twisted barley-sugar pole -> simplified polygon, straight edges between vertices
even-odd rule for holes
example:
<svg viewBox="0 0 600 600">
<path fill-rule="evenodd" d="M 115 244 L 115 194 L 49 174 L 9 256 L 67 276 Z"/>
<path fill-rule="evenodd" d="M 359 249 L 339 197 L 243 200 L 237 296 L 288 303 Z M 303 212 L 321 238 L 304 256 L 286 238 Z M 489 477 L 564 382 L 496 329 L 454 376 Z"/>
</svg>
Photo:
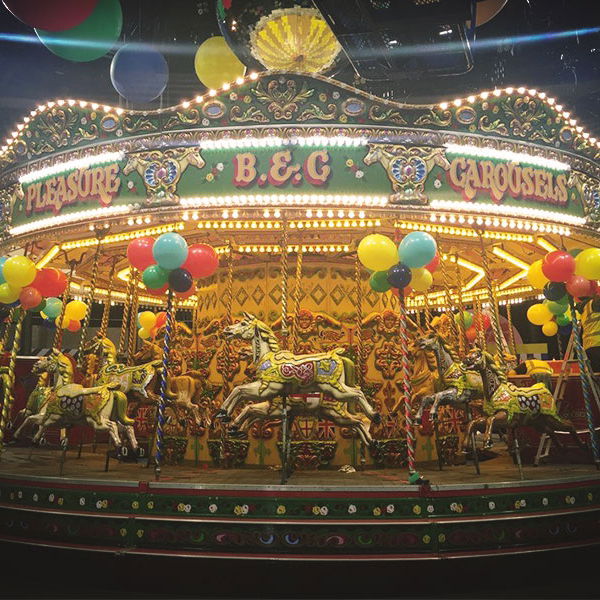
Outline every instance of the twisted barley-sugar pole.
<svg viewBox="0 0 600 600">
<path fill-rule="evenodd" d="M 512 314 L 511 303 L 507 301 L 506 305 L 507 317 L 509 328 L 509 339 L 510 351 L 516 358 L 517 354 L 517 351 L 514 333 L 514 330 Z M 557 342 L 560 338 L 560 336 L 557 336 Z M 559 342 L 559 353 L 560 351 L 560 341 Z M 560 354 L 562 358 L 562 351 Z"/>
<path fill-rule="evenodd" d="M 459 346 L 462 350 L 463 357 L 468 352 L 468 341 L 466 335 L 466 327 L 464 318 L 465 308 L 463 300 L 463 283 L 457 254 L 455 254 L 454 259 L 456 284 L 457 290 L 457 301 L 459 313 L 458 326 L 460 334 L 459 339 Z"/>
<path fill-rule="evenodd" d="M 356 299 L 356 317 L 355 321 L 356 329 L 356 342 L 357 346 L 356 361 L 356 380 L 359 387 L 363 382 L 364 345 L 362 332 L 363 312 L 363 297 L 362 276 L 361 265 L 357 254 L 355 261 L 355 277 Z"/>
<path fill-rule="evenodd" d="M 474 303 L 475 325 L 477 337 L 477 341 L 479 346 L 481 350 L 486 350 L 485 335 L 483 324 L 483 315 L 481 301 L 478 295 L 474 295 Z"/>
<path fill-rule="evenodd" d="M 107 294 L 103 309 L 99 330 L 99 336 L 105 337 L 108 329 L 112 296 L 113 289 L 114 285 L 113 280 L 116 268 L 117 261 L 115 259 L 112 264 L 111 269 L 109 274 L 109 278 L 107 290 Z"/>
<path fill-rule="evenodd" d="M 14 399 L 15 371 L 17 357 L 20 346 L 23 322 L 25 314 L 24 310 L 20 309 L 15 322 L 13 341 L 12 345 L 7 374 L 7 388 L 5 391 L 5 396 L 0 415 L 0 452 L 2 449 L 5 436 L 5 430 L 9 422 Z"/>
<path fill-rule="evenodd" d="M 159 402 L 157 414 L 156 441 L 155 464 L 155 477 L 156 481 L 160 480 L 163 451 L 164 435 L 165 413 L 167 398 L 167 384 L 170 350 L 170 341 L 173 324 L 172 314 L 173 302 L 173 293 L 170 287 L 167 291 L 167 302 L 165 330 L 163 344 L 162 367 L 160 374 L 160 387 Z"/>
<path fill-rule="evenodd" d="M 297 320 L 300 309 L 302 282 L 303 256 L 303 246 L 299 244 L 297 255 L 295 277 L 295 283 L 293 301 L 294 299 L 293 318 L 291 322 L 290 343 L 290 348 L 292 352 L 296 351 L 298 333 Z"/>
<path fill-rule="evenodd" d="M 123 355 L 126 350 L 128 342 L 128 325 L 130 321 L 130 310 L 134 286 L 134 269 L 130 268 L 129 272 L 127 286 L 123 306 L 123 313 L 119 338 L 119 344 L 118 351 L 119 355 Z"/>
<path fill-rule="evenodd" d="M 58 318 L 58 323 L 53 342 L 53 349 L 60 351 L 62 347 L 63 331 L 62 323 L 65 315 L 66 310 L 67 300 L 70 294 L 70 286 L 76 263 L 73 259 L 70 263 L 70 267 L 65 290 L 62 296 L 62 304 L 60 316 Z"/>
<path fill-rule="evenodd" d="M 506 372 L 507 368 L 502 333 L 501 333 L 498 309 L 495 299 L 495 295 L 487 251 L 484 241 L 483 233 L 478 231 L 480 243 L 482 259 L 482 264 L 485 275 L 486 288 L 491 308 L 492 322 L 492 327 L 500 365 L 503 372 Z"/>
<path fill-rule="evenodd" d="M 440 268 L 441 266 L 442 279 L 443 287 L 447 305 L 446 311 L 450 318 L 450 326 L 452 331 L 453 339 L 460 341 L 460 337 L 458 327 L 454 318 L 453 311 L 453 302 L 450 287 L 448 268 L 446 262 L 451 260 L 450 255 L 441 253 Z"/>
<path fill-rule="evenodd" d="M 431 310 L 429 300 L 429 296 L 427 292 L 424 292 L 424 306 L 425 326 L 425 330 L 429 329 L 432 318 Z"/>
<path fill-rule="evenodd" d="M 16 308 L 12 307 L 9 312 L 9 314 L 6 321 L 1 343 L 2 351 L 5 351 L 7 347 L 9 341 L 11 329 L 11 325 L 13 321 L 16 316 Z"/>
<path fill-rule="evenodd" d="M 83 321 L 80 334 L 80 338 L 77 357 L 77 365 L 80 369 L 82 368 L 84 359 L 83 350 L 85 344 L 87 331 L 90 321 L 93 307 L 99 267 L 100 249 L 100 239 L 98 239 L 96 250 L 94 254 L 92 271 L 90 283 L 90 288 L 86 303 L 87 305 L 87 309 Z"/>
<path fill-rule="evenodd" d="M 579 374 L 583 393 L 587 424 L 590 435 L 591 450 L 593 459 L 597 469 L 600 469 L 600 452 L 597 435 L 594 422 L 592 404 L 592 392 L 590 380 L 591 375 L 591 371 L 588 360 L 583 347 L 582 337 L 581 324 L 576 314 L 575 304 L 573 298 L 569 294 L 569 300 L 573 330 L 573 337 L 579 368 Z"/>
<path fill-rule="evenodd" d="M 287 219 L 284 217 L 282 224 L 281 253 L 281 317 L 282 321 L 281 326 L 281 333 L 282 349 L 288 349 L 288 339 L 289 335 L 288 320 L 288 282 L 289 278 L 288 263 L 288 228 Z"/>
<path fill-rule="evenodd" d="M 127 365 L 133 365 L 136 345 L 136 341 L 137 329 L 136 325 L 139 303 L 139 289 L 140 271 L 136 269 L 133 272 L 133 284 L 129 315 L 130 322 L 129 323 L 127 351 Z"/>
</svg>

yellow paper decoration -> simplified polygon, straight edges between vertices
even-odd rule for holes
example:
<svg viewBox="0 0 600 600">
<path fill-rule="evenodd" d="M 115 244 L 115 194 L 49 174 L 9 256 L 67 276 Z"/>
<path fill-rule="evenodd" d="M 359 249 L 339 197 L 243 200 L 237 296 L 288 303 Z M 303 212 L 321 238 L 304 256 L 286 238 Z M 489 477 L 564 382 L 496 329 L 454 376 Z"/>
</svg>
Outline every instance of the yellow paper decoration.
<svg viewBox="0 0 600 600">
<path fill-rule="evenodd" d="M 331 29 L 316 9 L 296 7 L 295 8 L 275 10 L 259 21 L 250 36 L 250 48 L 254 57 L 270 70 L 281 70 L 302 73 L 320 73 L 330 68 L 341 51 L 341 47 Z"/>
</svg>

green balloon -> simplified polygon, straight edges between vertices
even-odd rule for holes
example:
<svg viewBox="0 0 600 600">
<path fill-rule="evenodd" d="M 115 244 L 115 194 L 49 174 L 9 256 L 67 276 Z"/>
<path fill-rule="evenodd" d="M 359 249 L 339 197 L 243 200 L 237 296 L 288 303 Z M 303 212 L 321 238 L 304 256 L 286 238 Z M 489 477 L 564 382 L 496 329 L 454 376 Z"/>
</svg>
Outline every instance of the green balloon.
<svg viewBox="0 0 600 600">
<path fill-rule="evenodd" d="M 53 319 L 57 317 L 61 314 L 62 310 L 62 301 L 55 297 L 50 297 L 46 299 L 46 304 L 44 312 L 49 318 Z"/>
<path fill-rule="evenodd" d="M 577 249 L 573 249 L 567 252 L 575 258 L 584 250 L 578 248 Z"/>
<path fill-rule="evenodd" d="M 142 274 L 142 280 L 148 289 L 161 289 L 168 281 L 169 271 L 168 271 L 157 265 L 151 265 L 144 270 Z"/>
<path fill-rule="evenodd" d="M 464 325 L 466 329 L 470 328 L 473 322 L 473 317 L 471 313 L 467 311 L 463 311 L 462 313 L 462 317 L 464 321 Z M 455 321 L 458 325 L 460 322 L 461 317 L 461 313 L 457 313 L 454 315 Z"/>
<path fill-rule="evenodd" d="M 64 31 L 53 32 L 40 29 L 35 29 L 36 34 L 42 43 L 54 54 L 67 60 L 78 62 L 87 62 L 95 60 L 107 54 L 117 41 L 121 33 L 123 21 L 122 9 L 119 0 L 99 0 L 92 14 L 78 26 Z"/>
<path fill-rule="evenodd" d="M 379 271 L 372 274 L 369 281 L 371 287 L 374 291 L 382 293 L 387 291 L 392 288 L 387 279 L 387 271 Z"/>
<path fill-rule="evenodd" d="M 544 303 L 553 315 L 559 315 L 564 313 L 567 305 L 559 302 L 549 301 L 545 301 Z"/>
<path fill-rule="evenodd" d="M 568 325 L 572 322 L 569 316 L 565 314 L 561 314 L 556 316 L 556 321 L 559 326 L 563 326 Z"/>
</svg>

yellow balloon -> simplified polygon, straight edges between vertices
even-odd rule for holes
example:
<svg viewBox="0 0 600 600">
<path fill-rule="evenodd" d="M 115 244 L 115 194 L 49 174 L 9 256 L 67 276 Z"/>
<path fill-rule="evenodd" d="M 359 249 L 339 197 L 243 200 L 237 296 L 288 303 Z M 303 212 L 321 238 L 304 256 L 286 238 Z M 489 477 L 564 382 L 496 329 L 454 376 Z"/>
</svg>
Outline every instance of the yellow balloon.
<svg viewBox="0 0 600 600">
<path fill-rule="evenodd" d="M 30 259 L 24 256 L 15 256 L 7 259 L 2 268 L 2 273 L 6 282 L 10 284 L 13 288 L 21 288 L 27 286 L 32 283 L 36 276 L 36 266 Z"/>
<path fill-rule="evenodd" d="M 534 288 L 539 289 L 543 289 L 544 287 L 549 281 L 543 273 L 542 270 L 542 260 L 538 260 L 531 264 L 528 270 L 527 277 L 528 281 Z"/>
<path fill-rule="evenodd" d="M 412 275 L 410 283 L 410 287 L 414 290 L 420 292 L 424 292 L 428 290 L 431 286 L 433 282 L 433 277 L 430 271 L 424 268 L 418 268 L 414 269 L 411 269 Z"/>
<path fill-rule="evenodd" d="M 357 251 L 360 262 L 368 269 L 375 271 L 386 271 L 399 262 L 398 250 L 396 245 L 389 237 L 379 234 L 370 234 L 363 238 L 359 244 Z"/>
<path fill-rule="evenodd" d="M 68 302 L 65 308 L 65 318 L 69 316 L 69 320 L 75 320 L 79 321 L 85 317 L 87 310 L 87 305 L 83 302 L 78 300 L 75 300 Z"/>
<path fill-rule="evenodd" d="M 557 334 L 558 330 L 558 324 L 553 320 L 551 320 L 543 324 L 542 329 L 543 334 L 549 337 L 551 337 Z"/>
<path fill-rule="evenodd" d="M 141 327 L 149 332 L 154 326 L 156 322 L 156 315 L 150 311 L 142 311 L 138 316 L 138 320 Z"/>
<path fill-rule="evenodd" d="M 575 259 L 575 274 L 582 276 L 590 280 L 595 280 L 600 279 L 600 249 L 596 248 L 588 248 L 578 254 Z"/>
<path fill-rule="evenodd" d="M 208 39 L 201 44 L 197 50 L 194 61 L 194 65 L 197 77 L 208 89 L 217 89 L 222 87 L 226 83 L 230 83 L 236 80 L 236 78 L 244 76 L 246 68 L 244 64 L 239 60 L 228 45 L 223 37 L 219 36 L 215 36 Z"/>
<path fill-rule="evenodd" d="M 55 322 L 56 326 L 66 330 L 68 326 L 73 319 L 69 318 L 65 313 L 65 315 L 62 319 L 62 326 L 61 323 L 61 318 L 60 316 L 55 318 Z"/>
<path fill-rule="evenodd" d="M 547 307 L 547 306 L 541 303 L 538 303 L 531 306 L 527 311 L 527 317 L 530 322 L 535 325 L 543 325 L 549 321 L 553 319 L 554 316 Z"/>
<path fill-rule="evenodd" d="M 10 283 L 4 283 L 0 285 L 0 302 L 6 304 L 11 304 L 18 300 L 21 292 L 21 288 L 15 288 L 8 284 Z"/>
<path fill-rule="evenodd" d="M 150 331 L 149 331 L 144 328 L 140 328 L 138 331 L 138 335 L 141 339 L 145 340 L 148 339 L 151 335 Z"/>
</svg>

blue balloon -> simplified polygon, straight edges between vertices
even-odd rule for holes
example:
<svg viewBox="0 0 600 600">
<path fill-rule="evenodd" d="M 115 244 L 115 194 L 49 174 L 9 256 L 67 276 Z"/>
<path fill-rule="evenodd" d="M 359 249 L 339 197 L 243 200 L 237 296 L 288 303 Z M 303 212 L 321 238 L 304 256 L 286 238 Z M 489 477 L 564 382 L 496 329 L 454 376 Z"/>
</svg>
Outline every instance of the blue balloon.
<svg viewBox="0 0 600 600">
<path fill-rule="evenodd" d="M 393 287 L 400 289 L 402 289 L 408 285 L 411 281 L 412 273 L 409 267 L 401 263 L 400 263 L 390 268 L 387 272 L 387 279 L 389 284 Z"/>
<path fill-rule="evenodd" d="M 410 233 L 404 237 L 399 246 L 398 251 L 400 262 L 410 268 L 418 268 L 423 267 L 431 262 L 436 255 L 437 249 L 435 240 L 428 232 L 416 231 Z"/>
<path fill-rule="evenodd" d="M 114 56 L 111 63 L 110 72 L 111 82 L 118 93 L 124 98 L 130 101 L 140 103 L 148 103 L 162 94 L 167 84 L 169 76 L 169 70 L 166 60 L 160 52 L 148 45 L 136 43 L 131 43 L 123 46 Z"/>
<path fill-rule="evenodd" d="M 4 264 L 8 259 L 8 257 L 4 257 L 0 258 L 0 285 L 4 283 L 6 283 L 6 281 L 3 275 L 2 269 L 4 265 Z"/>
<path fill-rule="evenodd" d="M 166 270 L 171 270 L 179 268 L 187 259 L 188 251 L 187 241 L 177 233 L 164 233 L 155 242 L 152 249 L 153 256 L 159 266 Z"/>
</svg>

